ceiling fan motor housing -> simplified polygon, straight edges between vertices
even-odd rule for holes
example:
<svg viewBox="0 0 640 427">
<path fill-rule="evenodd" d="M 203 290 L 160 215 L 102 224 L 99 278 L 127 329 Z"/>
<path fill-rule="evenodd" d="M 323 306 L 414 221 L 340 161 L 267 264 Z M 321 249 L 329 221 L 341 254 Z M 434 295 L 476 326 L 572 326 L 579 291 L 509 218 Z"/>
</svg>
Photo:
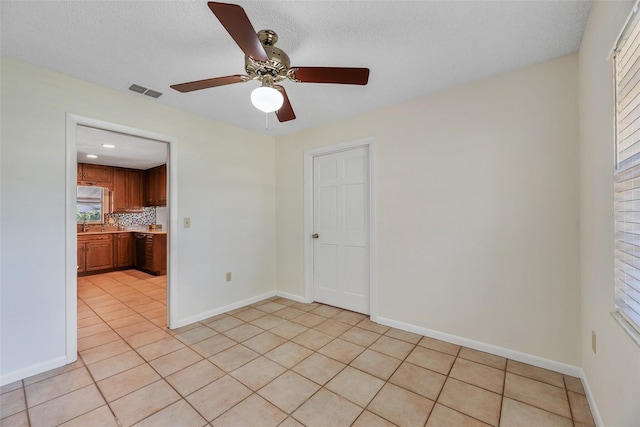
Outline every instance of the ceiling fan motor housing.
<svg viewBox="0 0 640 427">
<path fill-rule="evenodd" d="M 257 35 L 269 59 L 268 61 L 257 61 L 248 56 L 245 56 L 245 70 L 251 79 L 262 79 L 262 77 L 267 75 L 271 76 L 274 82 L 278 82 L 287 78 L 287 73 L 290 67 L 290 60 L 287 54 L 282 50 L 274 46 L 278 39 L 277 34 L 271 30 L 260 30 Z"/>
</svg>

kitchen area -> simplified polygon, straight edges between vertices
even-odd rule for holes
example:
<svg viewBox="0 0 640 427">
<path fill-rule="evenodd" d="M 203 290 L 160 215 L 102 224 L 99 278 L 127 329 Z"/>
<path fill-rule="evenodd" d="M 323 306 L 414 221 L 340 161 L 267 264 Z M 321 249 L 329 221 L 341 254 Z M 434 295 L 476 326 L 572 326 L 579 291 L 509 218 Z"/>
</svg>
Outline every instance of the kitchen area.
<svg viewBox="0 0 640 427">
<path fill-rule="evenodd" d="M 156 276 L 164 276 L 167 272 L 167 229 L 168 221 L 167 198 L 167 144 L 160 142 L 89 127 L 77 126 L 77 208 L 76 212 L 77 228 L 77 272 L 79 277 L 121 270 L 134 269 Z"/>
</svg>

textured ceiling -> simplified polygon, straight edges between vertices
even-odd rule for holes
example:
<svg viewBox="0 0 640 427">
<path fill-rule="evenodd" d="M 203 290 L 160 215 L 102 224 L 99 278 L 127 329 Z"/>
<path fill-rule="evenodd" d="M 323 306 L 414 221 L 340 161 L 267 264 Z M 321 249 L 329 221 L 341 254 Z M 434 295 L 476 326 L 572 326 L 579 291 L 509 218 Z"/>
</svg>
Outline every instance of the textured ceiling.
<svg viewBox="0 0 640 427">
<path fill-rule="evenodd" d="M 368 86 L 355 86 L 283 82 L 297 116 L 296 120 L 280 124 L 273 113 L 268 116 L 269 129 L 265 131 L 265 116 L 250 105 L 250 91 L 260 84 L 254 81 L 183 94 L 168 88 L 172 84 L 245 72 L 243 54 L 203 1 L 0 1 L 1 53 L 10 56 L 137 96 L 125 88 L 132 82 L 163 92 L 159 100 L 148 99 L 268 135 L 280 135 L 298 131 L 443 90 L 518 68 L 576 52 L 580 45 L 591 1 L 504 1 L 240 1 L 256 31 L 265 27 L 276 31 L 279 37 L 277 45 L 290 56 L 292 65 L 369 67 L 371 72 Z"/>
</svg>

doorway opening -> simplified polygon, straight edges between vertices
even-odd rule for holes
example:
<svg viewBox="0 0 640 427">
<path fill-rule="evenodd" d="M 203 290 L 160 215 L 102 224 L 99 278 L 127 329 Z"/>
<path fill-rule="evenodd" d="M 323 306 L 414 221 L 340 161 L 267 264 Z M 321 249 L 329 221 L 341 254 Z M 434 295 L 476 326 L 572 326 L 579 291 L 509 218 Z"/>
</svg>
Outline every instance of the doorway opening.
<svg viewBox="0 0 640 427">
<path fill-rule="evenodd" d="M 68 363 L 76 360 L 78 347 L 78 287 L 80 282 L 121 279 L 123 285 L 138 279 L 142 285 L 151 289 L 158 284 L 160 289 L 153 289 L 166 308 L 155 309 L 154 314 L 170 328 L 174 323 L 172 305 L 176 298 L 174 258 L 172 248 L 175 244 L 176 225 L 175 156 L 171 156 L 175 139 L 169 136 L 74 115 L 67 113 L 67 135 L 66 140 L 67 160 L 66 287 L 66 349 Z"/>
</svg>

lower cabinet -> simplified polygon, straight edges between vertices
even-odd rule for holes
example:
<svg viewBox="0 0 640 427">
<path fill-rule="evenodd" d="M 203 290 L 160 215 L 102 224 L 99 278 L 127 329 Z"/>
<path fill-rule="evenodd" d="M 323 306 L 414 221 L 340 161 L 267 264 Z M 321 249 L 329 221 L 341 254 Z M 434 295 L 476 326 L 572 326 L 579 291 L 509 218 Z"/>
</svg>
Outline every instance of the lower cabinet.
<svg viewBox="0 0 640 427">
<path fill-rule="evenodd" d="M 77 272 L 86 275 L 116 269 L 121 269 L 133 267 L 154 275 L 165 275 L 167 270 L 166 234 L 122 232 L 123 233 L 114 233 L 78 235 L 77 242 Z"/>
<path fill-rule="evenodd" d="M 88 272 L 113 268 L 113 247 L 111 235 L 93 235 L 91 236 L 78 236 L 78 272 Z"/>
<path fill-rule="evenodd" d="M 114 267 L 118 268 L 132 266 L 134 265 L 133 240 L 132 232 L 127 232 L 125 233 L 119 233 L 113 234 L 114 262 Z"/>
</svg>

